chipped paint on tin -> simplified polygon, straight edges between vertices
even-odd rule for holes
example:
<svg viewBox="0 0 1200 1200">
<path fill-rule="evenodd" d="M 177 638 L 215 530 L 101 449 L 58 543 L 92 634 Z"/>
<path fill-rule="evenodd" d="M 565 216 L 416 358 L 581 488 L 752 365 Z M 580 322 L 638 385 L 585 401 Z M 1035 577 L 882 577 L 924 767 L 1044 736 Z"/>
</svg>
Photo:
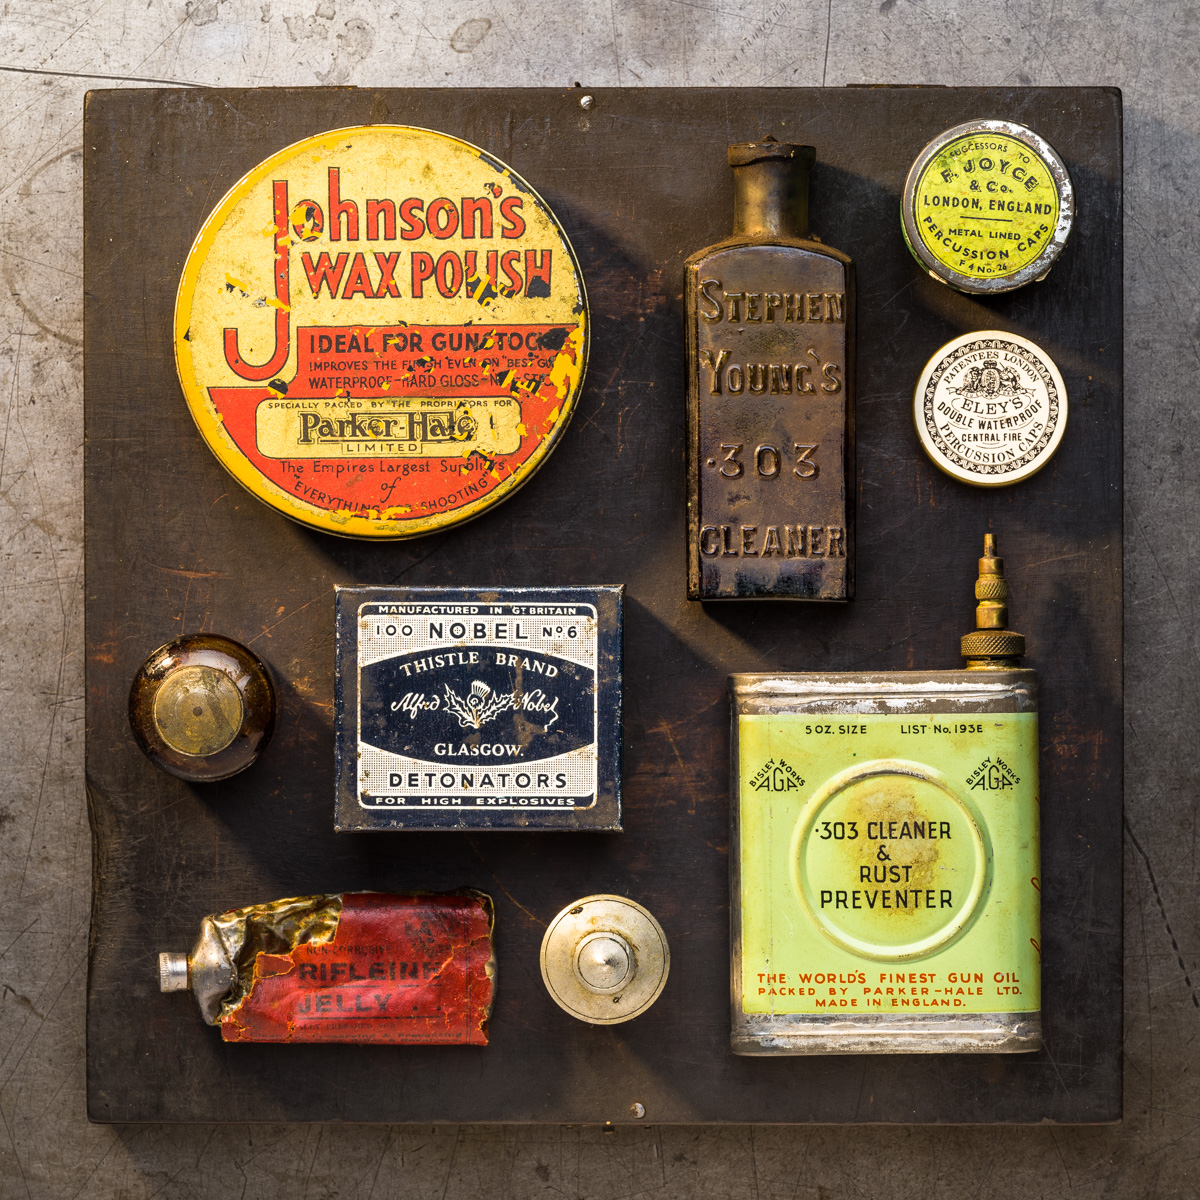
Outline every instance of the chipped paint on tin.
<svg viewBox="0 0 1200 1200">
<path fill-rule="evenodd" d="M 282 900 L 207 917 L 189 963 L 192 984 L 207 1021 L 218 1025 L 226 1042 L 322 1042 L 486 1045 L 496 968 L 491 939 L 494 915 L 491 899 L 480 892 L 447 895 L 355 893 Z M 206 996 L 200 986 L 207 967 L 221 982 Z"/>
<path fill-rule="evenodd" d="M 585 373 L 590 329 L 582 276 L 566 235 L 541 197 L 510 168 L 481 149 L 448 135 L 415 127 L 380 125 L 332 131 L 291 145 L 250 171 L 221 201 L 200 232 L 183 272 L 175 312 L 176 361 L 185 396 L 201 434 L 223 465 L 258 498 L 302 524 L 344 536 L 398 540 L 427 533 L 473 518 L 520 487 L 541 465 L 571 419 Z"/>
<path fill-rule="evenodd" d="M 545 588 L 339 588 L 337 592 L 336 725 L 337 825 L 338 829 L 620 829 L 621 586 Z"/>
<path fill-rule="evenodd" d="M 1007 292 L 1046 275 L 1066 244 L 1073 222 L 1075 207 L 1073 184 L 1062 160 L 1049 142 L 1025 126 L 1002 120 L 980 120 L 957 125 L 932 140 L 921 152 L 908 173 L 903 192 L 902 229 L 910 252 L 933 277 L 966 294 Z"/>
</svg>

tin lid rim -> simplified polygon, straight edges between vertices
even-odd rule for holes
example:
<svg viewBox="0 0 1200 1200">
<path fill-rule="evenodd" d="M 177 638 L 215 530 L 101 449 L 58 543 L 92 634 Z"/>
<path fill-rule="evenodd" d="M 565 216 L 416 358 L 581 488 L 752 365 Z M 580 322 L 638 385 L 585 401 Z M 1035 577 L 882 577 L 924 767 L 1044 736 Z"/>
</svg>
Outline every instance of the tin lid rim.
<svg viewBox="0 0 1200 1200">
<path fill-rule="evenodd" d="M 996 294 L 1008 292 L 1044 278 L 1062 253 L 1074 223 L 1076 209 L 1074 188 L 1063 159 L 1048 141 L 1035 131 L 1017 122 L 991 118 L 967 121 L 949 128 L 929 141 L 911 165 L 902 188 L 901 223 L 904 239 L 912 255 L 936 279 L 959 291 L 970 294 Z M 964 275 L 945 266 L 925 246 L 918 227 L 914 209 L 916 187 L 930 161 L 949 143 L 965 135 L 985 132 L 1003 134 L 1025 143 L 1041 158 L 1056 186 L 1059 199 L 1058 222 L 1042 253 L 1024 267 L 1008 275 L 984 279 Z"/>
</svg>

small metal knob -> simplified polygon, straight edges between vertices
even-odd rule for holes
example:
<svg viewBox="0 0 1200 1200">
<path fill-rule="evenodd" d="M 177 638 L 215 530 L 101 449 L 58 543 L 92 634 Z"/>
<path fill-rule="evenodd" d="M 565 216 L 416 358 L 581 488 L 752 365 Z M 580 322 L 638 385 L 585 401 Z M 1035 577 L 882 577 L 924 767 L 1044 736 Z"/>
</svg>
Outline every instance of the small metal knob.
<svg viewBox="0 0 1200 1200">
<path fill-rule="evenodd" d="M 249 649 L 233 640 L 210 633 L 184 636 L 155 650 L 143 664 L 133 682 L 129 699 L 129 721 L 141 749 L 156 765 L 171 774 L 193 782 L 226 779 L 251 765 L 265 747 L 274 726 L 275 692 L 265 666 Z"/>
<path fill-rule="evenodd" d="M 669 969 L 669 950 L 663 928 L 645 908 L 630 899 L 611 895 L 595 895 L 573 902 L 552 920 L 542 941 L 541 966 L 544 983 L 556 1003 L 572 1016 L 592 1024 L 617 1024 L 639 1016 L 653 1004 L 665 985 Z"/>
</svg>

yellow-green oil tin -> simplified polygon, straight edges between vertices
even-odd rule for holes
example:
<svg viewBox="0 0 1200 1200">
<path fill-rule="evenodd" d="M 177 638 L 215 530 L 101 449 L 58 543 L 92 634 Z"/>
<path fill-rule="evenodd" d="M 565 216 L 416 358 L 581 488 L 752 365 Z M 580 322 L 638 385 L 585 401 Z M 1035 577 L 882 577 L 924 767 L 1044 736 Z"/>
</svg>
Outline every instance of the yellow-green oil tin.
<svg viewBox="0 0 1200 1200">
<path fill-rule="evenodd" d="M 963 638 L 964 669 L 927 672 L 743 674 L 730 676 L 733 717 L 731 824 L 732 1048 L 743 1055 L 927 1052 L 1014 1052 L 1040 1049 L 1040 874 L 1036 672 L 1017 665 L 1025 639 L 1007 629 L 1002 563 L 989 536 L 976 589 L 979 628 Z"/>
</svg>

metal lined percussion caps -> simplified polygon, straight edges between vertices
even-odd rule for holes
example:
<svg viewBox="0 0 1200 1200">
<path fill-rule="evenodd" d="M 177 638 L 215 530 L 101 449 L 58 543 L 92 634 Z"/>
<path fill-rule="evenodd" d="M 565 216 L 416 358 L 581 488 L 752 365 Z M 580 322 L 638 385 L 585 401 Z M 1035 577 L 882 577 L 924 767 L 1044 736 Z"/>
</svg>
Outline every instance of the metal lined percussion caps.
<svg viewBox="0 0 1200 1200">
<path fill-rule="evenodd" d="M 669 948 L 662 928 L 648 910 L 630 899 L 612 895 L 593 895 L 576 901 L 553 918 L 543 939 L 540 958 L 543 980 L 554 1001 L 572 1016 L 591 1024 L 618 1024 L 642 1014 L 655 1002 L 665 985 L 670 963 Z"/>
<path fill-rule="evenodd" d="M 999 487 L 1026 479 L 1044 467 L 1057 450 L 1067 425 L 1068 403 L 1064 380 L 1049 355 L 1029 339 L 995 329 L 967 333 L 945 344 L 932 356 L 917 380 L 913 403 L 914 424 L 923 448 L 938 468 L 964 483 L 985 487 Z"/>
<path fill-rule="evenodd" d="M 962 292 L 977 294 L 1004 293 L 1045 277 L 1065 245 L 1076 213 L 1073 187 L 1062 159 L 1043 137 L 1024 126 L 1003 120 L 977 120 L 955 126 L 931 141 L 912 164 L 903 189 L 902 227 L 905 240 L 914 257 L 934 278 Z"/>
</svg>

